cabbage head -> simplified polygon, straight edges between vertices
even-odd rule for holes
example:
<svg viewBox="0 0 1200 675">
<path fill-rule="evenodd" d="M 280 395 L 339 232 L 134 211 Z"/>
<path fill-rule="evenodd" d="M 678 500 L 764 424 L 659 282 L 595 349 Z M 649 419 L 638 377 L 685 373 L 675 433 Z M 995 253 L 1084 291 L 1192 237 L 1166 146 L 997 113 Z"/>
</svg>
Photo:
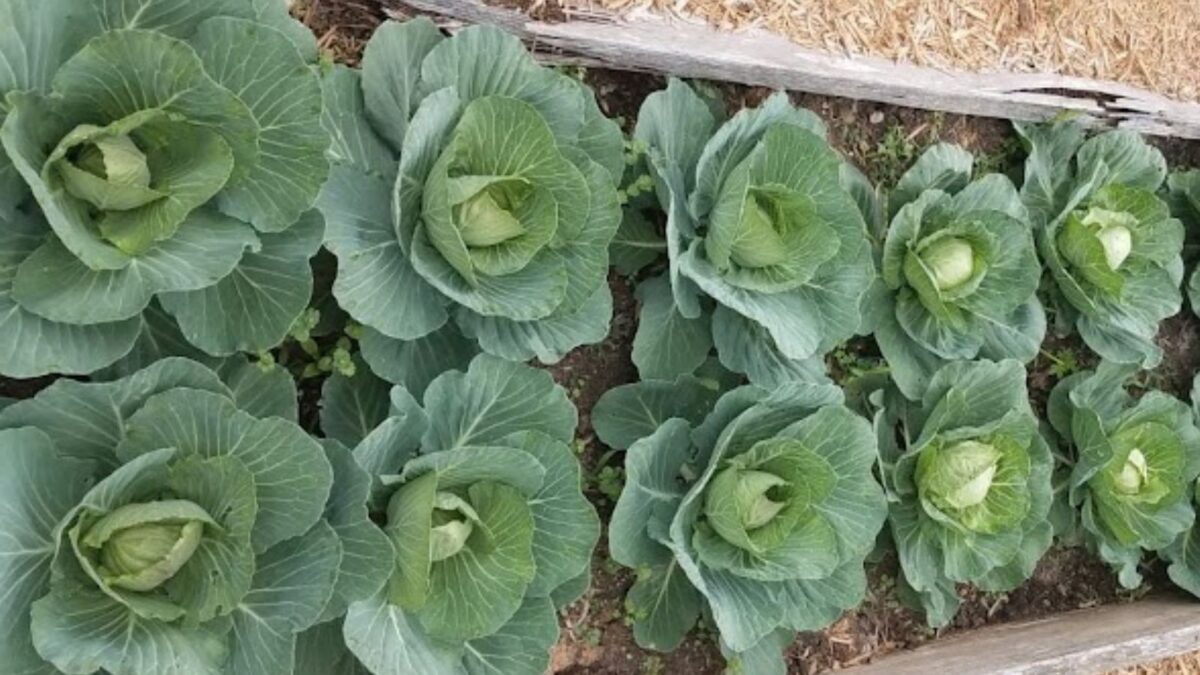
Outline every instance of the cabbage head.
<svg viewBox="0 0 1200 675">
<path fill-rule="evenodd" d="M 335 375 L 326 386 L 321 421 L 325 432 L 353 447 L 354 458 L 374 478 L 369 507 L 395 550 L 395 564 L 388 567 L 388 582 L 371 597 L 351 604 L 341 629 L 345 646 L 325 648 L 322 658 L 334 662 L 357 661 L 375 675 L 462 675 L 487 672 L 502 675 L 541 675 L 548 668 L 549 652 L 558 637 L 557 610 L 580 596 L 588 585 L 591 555 L 600 533 L 599 517 L 581 492 L 580 470 L 571 446 L 578 415 L 563 390 L 547 373 L 482 354 L 464 371 L 448 371 L 429 383 L 420 402 L 405 386 L 390 388 L 364 369 L 352 378 Z"/>
<path fill-rule="evenodd" d="M 972 180 L 973 155 L 955 145 L 939 144 L 929 148 L 899 180 L 887 202 L 893 215 L 881 245 L 882 277 L 873 287 L 865 304 L 865 313 L 897 385 L 909 399 L 919 400 L 934 373 L 949 361 L 977 359 L 1031 361 L 1037 354 L 1047 326 L 1044 311 L 1036 296 L 1041 270 L 1027 213 L 1012 182 L 1001 174 L 988 174 Z"/>
<path fill-rule="evenodd" d="M 677 382 L 676 396 L 666 396 L 669 382 L 644 382 L 606 393 L 605 420 L 596 426 L 605 442 L 620 448 L 634 435 L 646 434 L 631 443 L 625 456 L 626 482 L 610 521 L 609 549 L 614 561 L 636 570 L 638 576 L 625 601 L 634 619 L 634 638 L 644 648 L 668 651 L 677 647 L 703 614 L 718 630 L 723 654 L 744 673 L 784 673 L 782 653 L 799 631 L 822 629 L 863 599 L 866 588 L 864 562 L 887 515 L 884 494 L 872 475 L 877 449 L 869 423 L 844 406 L 842 392 L 832 385 L 795 382 L 769 392 L 751 385 L 731 390 L 715 401 L 704 394 L 704 384 L 686 376 Z M 661 420 L 655 429 L 619 413 L 638 400 L 646 417 Z"/>
<path fill-rule="evenodd" d="M 955 584 L 968 583 L 991 593 L 1012 590 L 1028 579 L 1054 536 L 1048 516 L 1053 500 L 1051 480 L 1053 461 L 1050 448 L 1039 432 L 1039 424 L 1028 403 L 1023 364 L 1012 360 L 948 363 L 934 374 L 921 400 L 911 403 L 895 390 L 879 390 L 871 396 L 877 407 L 875 421 L 881 449 L 881 468 L 890 499 L 890 531 L 902 567 L 901 599 L 923 610 L 930 626 L 941 627 L 952 621 L 960 603 Z"/>
<path fill-rule="evenodd" d="M 727 369 L 748 375 L 752 383 L 769 387 L 789 380 L 823 378 L 823 355 L 856 332 L 860 322 L 860 301 L 874 274 L 866 226 L 853 198 L 840 184 L 845 162 L 827 143 L 825 126 L 813 112 L 793 106 L 786 93 L 778 92 L 757 108 L 743 110 L 728 120 L 687 84 L 673 79 L 665 90 L 650 95 L 641 108 L 635 132 L 636 141 L 645 147 L 659 207 L 666 215 L 664 246 L 668 255 L 667 271 L 639 286 L 640 320 L 632 354 L 642 379 L 672 380 L 701 366 L 714 346 L 721 362 Z"/>
<path fill-rule="evenodd" d="M 1118 572 L 1119 581 L 1125 588 L 1136 588 L 1143 581 L 1138 569 L 1144 551 L 1166 549 L 1194 523 L 1193 485 L 1200 472 L 1200 434 L 1189 406 L 1162 391 L 1149 391 L 1136 400 L 1125 390 L 1126 383 L 1137 370 L 1135 365 L 1103 362 L 1093 371 L 1080 372 L 1063 380 L 1052 390 L 1048 409 L 1050 421 L 1070 452 L 1069 504 L 1077 510 L 1085 542 Z"/>
<path fill-rule="evenodd" d="M 135 3 L 98 0 L 8 0 L 0 10 L 0 170 L 0 374 L 21 378 L 54 372 L 83 375 L 107 366 L 129 352 L 144 327 L 143 315 L 151 308 L 164 309 L 193 346 L 216 356 L 277 346 L 309 301 L 313 283 L 308 261 L 320 245 L 323 222 L 312 206 L 327 175 L 327 136 L 321 128 L 322 93 L 312 64 L 316 60 L 316 40 L 274 0 L 144 0 Z"/>
<path fill-rule="evenodd" d="M 313 441 L 295 422 L 295 391 L 285 379 L 265 377 L 248 361 L 217 373 L 187 359 L 165 359 L 125 378 L 100 384 L 61 379 L 34 397 L 10 405 L 0 415 L 0 486 L 5 516 L 0 522 L 0 584 L 5 589 L 4 626 L 0 639 L 0 671 L 7 673 L 110 673 L 118 675 L 290 675 L 299 671 L 294 656 L 297 634 L 321 620 L 341 615 L 351 601 L 368 597 L 384 584 L 390 546 L 367 518 L 366 499 L 369 479 L 346 449 Z"/>
<path fill-rule="evenodd" d="M 1040 253 L 1051 274 L 1061 331 L 1067 332 L 1073 323 L 1088 346 L 1105 360 L 1154 367 L 1163 354 L 1154 341 L 1160 320 L 1178 313 L 1181 303 L 1183 227 L 1157 195 L 1167 175 L 1164 157 L 1134 132 L 1119 130 L 1106 132 L 1085 140 L 1083 130 L 1076 124 L 1063 122 L 1045 126 L 1016 125 L 1029 152 L 1021 194 L 1036 228 Z"/>
<path fill-rule="evenodd" d="M 426 19 L 380 25 L 365 48 L 361 72 L 338 66 L 324 78 L 333 169 L 318 204 L 329 224 L 326 244 L 339 260 L 333 294 L 349 315 L 367 328 L 363 347 L 366 360 L 380 372 L 396 370 L 395 360 L 451 342 L 462 348 L 444 366 L 461 368 L 478 349 L 509 360 L 554 362 L 578 345 L 600 341 L 608 332 L 613 303 L 607 285 L 608 247 L 621 218 L 615 185 L 624 172 L 623 141 L 618 125 L 603 116 L 591 91 L 566 75 L 537 64 L 517 39 L 494 27 L 470 27 L 447 39 Z"/>
</svg>

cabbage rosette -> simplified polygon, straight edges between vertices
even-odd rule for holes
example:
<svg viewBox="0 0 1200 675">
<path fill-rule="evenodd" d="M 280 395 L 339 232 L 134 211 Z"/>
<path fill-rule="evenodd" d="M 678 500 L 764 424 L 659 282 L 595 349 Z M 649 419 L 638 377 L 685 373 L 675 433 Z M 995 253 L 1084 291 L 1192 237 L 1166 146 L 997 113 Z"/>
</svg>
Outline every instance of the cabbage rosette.
<svg viewBox="0 0 1200 675">
<path fill-rule="evenodd" d="M 1191 528 L 1195 519 L 1192 495 L 1195 480 L 1200 473 L 1200 434 L 1189 406 L 1162 391 L 1150 391 L 1134 401 L 1124 386 L 1137 369 L 1136 365 L 1102 362 L 1096 370 L 1079 373 L 1062 380 L 1052 391 L 1048 410 L 1051 423 L 1070 449 L 1069 504 L 1078 510 L 1085 542 L 1118 572 L 1119 581 L 1125 588 L 1136 588 L 1143 581 L 1138 569 L 1144 551 L 1165 549 Z"/>
<path fill-rule="evenodd" d="M 750 385 L 729 391 L 714 403 L 704 393 L 705 386 L 686 376 L 678 381 L 676 396 L 663 395 L 668 382 L 642 382 L 607 393 L 596 428 L 605 442 L 621 448 L 633 436 L 645 434 L 630 444 L 624 461 L 628 477 L 610 522 L 609 549 L 614 560 L 637 571 L 637 580 L 626 597 L 638 645 L 666 652 L 678 646 L 703 613 L 717 627 L 723 654 L 742 671 L 754 675 L 785 672 L 782 653 L 798 631 L 824 628 L 862 600 L 867 585 L 863 564 L 887 515 L 883 493 L 871 474 L 877 449 L 869 424 L 844 406 L 841 391 L 832 385 L 793 383 L 771 392 Z M 640 401 L 641 420 L 621 413 Z"/>
<path fill-rule="evenodd" d="M 955 584 L 968 583 L 990 593 L 1013 590 L 1031 576 L 1039 559 L 1050 546 L 1054 532 L 1048 516 L 1053 500 L 1051 480 L 1053 461 L 1050 448 L 1039 432 L 1038 421 L 1028 403 L 1023 366 L 1016 360 L 947 363 L 934 374 L 920 402 L 911 402 L 894 389 L 877 390 L 870 398 L 876 407 L 875 422 L 881 449 L 881 469 L 890 499 L 890 530 L 902 569 L 901 598 L 923 611 L 930 626 L 941 627 L 953 620 L 960 603 Z"/>
<path fill-rule="evenodd" d="M 312 672 L 333 672 L 333 663 L 357 662 L 376 675 L 496 673 L 500 675 L 541 675 L 549 665 L 549 651 L 558 638 L 557 609 L 575 600 L 588 587 L 591 554 L 601 531 L 598 516 L 581 492 L 580 468 L 570 446 L 578 418 L 564 391 L 544 372 L 481 354 L 465 370 L 442 373 L 423 391 L 423 404 L 404 386 L 390 388 L 364 369 L 352 378 L 336 375 L 326 384 L 321 421 L 325 433 L 351 446 L 358 463 L 373 477 L 370 507 L 395 551 L 395 563 L 386 567 L 388 581 L 373 597 L 351 604 L 341 628 L 345 646 L 321 649 L 326 668 Z M 336 623 L 314 628 L 314 640 L 338 631 Z"/>
<path fill-rule="evenodd" d="M 793 106 L 784 92 L 775 94 L 757 108 L 743 110 L 727 121 L 687 84 L 673 79 L 666 90 L 649 95 L 639 113 L 635 137 L 645 148 L 659 208 L 667 214 L 662 246 L 668 253 L 668 270 L 639 286 L 640 316 L 632 354 L 642 379 L 672 380 L 703 365 L 714 345 L 722 365 L 748 376 L 753 384 L 769 387 L 792 380 L 820 380 L 824 378 L 823 355 L 857 331 L 860 321 L 859 303 L 874 274 L 866 227 L 852 197 L 841 185 L 844 160 L 828 145 L 824 124 L 810 111 Z"/>
<path fill-rule="evenodd" d="M 18 378 L 57 372 L 83 375 L 107 366 L 130 351 L 144 326 L 143 313 L 160 305 L 196 348 L 217 356 L 277 346 L 309 301 L 313 281 L 307 262 L 320 245 L 324 223 L 312 207 L 328 172 L 320 84 L 309 64 L 316 60 L 316 40 L 277 3 L 265 0 L 195 3 L 184 0 L 145 0 L 134 11 L 125 3 L 67 0 L 12 0 L 0 8 L 0 61 L 12 65 L 0 79 L 0 373 Z"/>
<path fill-rule="evenodd" d="M 1027 213 L 1013 184 L 1003 175 L 991 174 L 972 179 L 973 155 L 955 145 L 939 144 L 928 149 L 900 179 L 887 200 L 893 216 L 881 246 L 882 273 L 864 304 L 867 320 L 897 385 L 909 399 L 919 400 L 934 373 L 950 361 L 977 359 L 1031 361 L 1037 354 L 1047 326 L 1044 311 L 1036 296 L 1041 270 Z"/>
<path fill-rule="evenodd" d="M 1160 361 L 1163 352 L 1154 342 L 1160 320 L 1178 313 L 1181 305 L 1183 227 L 1157 195 L 1166 177 L 1166 164 L 1162 154 L 1133 132 L 1121 130 L 1106 132 L 1086 140 L 1079 125 L 1064 122 L 1048 126 L 1016 125 L 1029 152 L 1021 194 L 1038 231 L 1038 247 L 1053 279 L 1061 331 L 1066 332 L 1073 323 L 1088 346 L 1106 360 L 1152 367 Z"/>
<path fill-rule="evenodd" d="M 0 415 L 0 454 L 7 469 L 0 475 L 0 495 L 7 515 L 0 523 L 0 582 L 7 592 L 0 646 L 0 670 L 7 673 L 112 673 L 116 675 L 286 675 L 296 672 L 296 635 L 319 621 L 342 614 L 350 602 L 368 597 L 384 584 L 390 546 L 367 518 L 366 499 L 369 479 L 344 447 L 322 447 L 296 424 L 295 390 L 287 379 L 266 376 L 248 361 L 222 368 L 220 374 L 187 359 L 165 359 L 124 379 L 99 384 L 60 380 L 34 397 L 9 405 Z"/>
<path fill-rule="evenodd" d="M 339 67 L 324 77 L 333 168 L 318 205 L 329 223 L 326 243 L 340 263 L 332 293 L 350 316 L 367 327 L 363 348 L 366 360 L 381 374 L 402 370 L 397 362 L 426 347 L 453 342 L 455 349 L 439 351 L 443 369 L 464 366 L 478 349 L 510 360 L 554 362 L 576 346 L 600 341 L 607 333 L 613 305 L 607 284 L 608 246 L 621 219 L 615 186 L 624 172 L 622 135 L 615 123 L 602 116 L 591 91 L 565 74 L 537 65 L 518 40 L 493 27 L 473 27 L 445 39 L 429 20 L 384 23 L 373 35 L 364 52 L 361 72 Z"/>
</svg>

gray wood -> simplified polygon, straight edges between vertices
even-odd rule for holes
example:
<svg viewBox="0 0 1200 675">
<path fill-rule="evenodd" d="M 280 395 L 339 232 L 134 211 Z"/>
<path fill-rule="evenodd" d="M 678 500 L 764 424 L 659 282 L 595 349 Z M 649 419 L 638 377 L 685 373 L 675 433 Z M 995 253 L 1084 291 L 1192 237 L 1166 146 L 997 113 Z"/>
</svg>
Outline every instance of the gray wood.
<svg viewBox="0 0 1200 675">
<path fill-rule="evenodd" d="M 870 57 L 841 57 L 801 47 L 780 36 L 763 31 L 719 32 L 699 23 L 654 18 L 620 19 L 598 14 L 573 13 L 567 21 L 556 23 L 536 21 L 517 11 L 485 5 L 481 0 L 388 0 L 393 17 L 414 10 L 462 24 L 489 23 L 500 25 L 530 43 L 544 58 L 578 64 L 668 74 L 882 102 L 911 107 L 1024 121 L 1043 121 L 1065 112 L 1078 115 L 1081 122 L 1093 126 L 1116 126 L 1149 134 L 1200 139 L 1200 105 L 1178 102 L 1144 90 L 1114 82 L 1045 74 L 948 72 Z"/>
<path fill-rule="evenodd" d="M 1148 598 L 1132 603 L 1064 613 L 1043 620 L 984 628 L 944 639 L 914 650 L 882 657 L 874 663 L 845 670 L 848 675 L 1083 675 L 1151 662 L 1160 659 L 1200 650 L 1200 604 L 1195 599 L 1170 596 Z"/>
</svg>

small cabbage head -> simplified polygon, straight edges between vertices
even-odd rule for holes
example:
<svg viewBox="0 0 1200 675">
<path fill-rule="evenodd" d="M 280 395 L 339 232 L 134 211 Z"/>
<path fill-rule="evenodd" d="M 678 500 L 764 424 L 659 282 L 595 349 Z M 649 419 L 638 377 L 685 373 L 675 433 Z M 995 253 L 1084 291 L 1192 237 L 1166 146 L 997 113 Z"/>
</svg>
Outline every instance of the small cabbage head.
<svg viewBox="0 0 1200 675">
<path fill-rule="evenodd" d="M 568 76 L 537 64 L 518 39 L 494 27 L 471 27 L 447 39 L 427 18 L 386 23 L 374 32 L 364 52 L 361 73 L 339 66 L 324 78 L 332 112 L 326 126 L 333 136 L 364 139 L 336 149 L 332 176 L 319 205 L 329 224 L 329 247 L 339 261 L 333 293 L 342 307 L 368 330 L 364 357 L 378 372 L 398 371 L 387 355 L 418 348 L 448 356 L 437 371 L 464 366 L 479 349 L 509 360 L 555 362 L 574 347 L 599 341 L 608 333 L 613 304 L 607 283 L 608 247 L 621 219 L 617 188 L 625 169 L 623 139 L 618 125 L 601 114 L 593 92 Z M 443 347 L 450 341 L 462 346 L 451 359 Z"/>
<path fill-rule="evenodd" d="M 44 549 L 28 552 L 30 566 L 0 568 L 0 582 L 15 600 L 4 608 L 16 618 L 4 640 L 1 662 L 5 671 L 103 672 L 149 675 L 176 671 L 204 675 L 261 675 L 264 660 L 279 664 L 278 673 L 299 672 L 293 657 L 299 632 L 342 615 L 349 603 L 382 589 L 392 556 L 387 540 L 367 519 L 366 494 L 370 480 L 342 445 L 323 447 L 287 418 L 295 418 L 294 388 L 277 378 L 265 377 L 248 361 L 226 364 L 222 370 L 252 403 L 243 408 L 217 373 L 189 359 L 166 359 L 113 382 L 58 381 L 31 399 L 20 401 L 0 412 L 0 453 L 7 457 L 0 490 L 10 508 L 0 526 L 0 540 L 46 541 Z"/>
<path fill-rule="evenodd" d="M 648 96 L 640 111 L 634 138 L 646 149 L 646 165 L 655 186 L 656 203 L 646 204 L 647 210 L 666 212 L 667 273 L 641 286 L 642 311 L 634 360 L 644 378 L 672 380 L 701 366 L 714 345 L 723 364 L 766 386 L 794 377 L 796 371 L 819 363 L 822 356 L 854 333 L 860 321 L 859 302 L 874 275 L 865 223 L 850 193 L 842 185 L 843 159 L 828 144 L 824 124 L 810 111 L 793 106 L 784 92 L 725 121 L 687 84 L 673 79 L 665 90 Z M 686 321 L 686 337 L 678 340 L 679 331 L 657 330 L 659 324 Z M 782 308 L 797 321 L 775 320 Z M 705 295 L 716 302 L 711 312 L 701 300 Z M 638 238 L 655 240 L 659 235 L 651 231 Z"/>
<path fill-rule="evenodd" d="M 6 100 L 0 137 L 0 311 L 10 319 L 0 337 L 0 374 L 22 378 L 56 372 L 87 374 L 110 365 L 131 351 L 150 314 L 195 350 L 217 356 L 275 348 L 310 301 L 313 278 L 308 262 L 321 243 L 321 219 L 312 207 L 328 174 L 328 136 L 321 128 L 322 99 L 313 37 L 279 4 L 207 3 L 184 9 L 180 0 L 146 0 L 136 13 L 100 0 L 11 0 L 5 21 L 16 22 L 0 41 L 0 52 L 15 62 L 34 64 L 0 83 L 0 100 Z M 256 64 L 254 68 L 231 67 L 232 62 Z"/>
<path fill-rule="evenodd" d="M 877 446 L 867 423 L 842 405 L 842 392 L 831 385 L 791 384 L 771 392 L 751 386 L 732 390 L 705 406 L 678 406 L 672 398 L 691 399 L 700 392 L 683 378 L 671 387 L 662 382 L 644 382 L 622 388 L 609 401 L 631 398 L 648 406 L 652 419 L 668 419 L 660 426 L 629 425 L 629 416 L 605 420 L 607 406 L 599 406 L 598 428 L 606 439 L 621 444 L 640 435 L 628 448 L 626 485 L 615 507 L 610 527 L 610 550 L 615 561 L 639 571 L 625 602 L 634 616 L 634 636 L 642 647 L 669 651 L 679 644 L 703 611 L 711 612 L 726 656 L 781 665 L 781 652 L 797 631 L 823 628 L 861 600 L 864 561 L 883 522 L 886 508 L 883 496 L 871 473 Z M 672 604 L 658 601 L 669 592 Z"/>
<path fill-rule="evenodd" d="M 1068 377 L 1053 390 L 1050 402 L 1050 420 L 1069 445 L 1071 453 L 1069 504 L 1079 509 L 1085 541 L 1118 571 L 1120 583 L 1130 589 L 1142 583 L 1138 568 L 1144 550 L 1164 550 L 1193 525 L 1192 487 L 1200 470 L 1200 435 L 1189 407 L 1164 392 L 1149 391 L 1136 401 L 1125 392 L 1124 385 L 1138 367 L 1104 362 L 1095 370 Z"/>
<path fill-rule="evenodd" d="M 1074 323 L 1087 345 L 1106 360 L 1152 367 L 1162 356 L 1154 340 L 1160 320 L 1178 313 L 1181 305 L 1183 226 L 1159 195 L 1166 176 L 1166 163 L 1160 152 L 1135 133 L 1123 130 L 1106 132 L 1085 140 L 1084 131 L 1074 122 L 1040 126 L 1017 125 L 1030 150 L 1021 196 L 1038 226 L 1038 247 L 1054 282 L 1052 296 L 1064 325 Z"/>
<path fill-rule="evenodd" d="M 885 482 L 891 491 L 891 531 L 900 559 L 905 583 L 932 626 L 941 626 L 952 620 L 960 602 L 954 588 L 957 583 L 971 583 L 987 591 L 1002 592 L 1018 586 L 1030 576 L 1039 558 L 1050 545 L 1053 531 L 1047 519 L 1052 500 L 1052 456 L 1027 401 L 1023 368 L 1018 361 L 952 363 L 937 371 L 920 403 L 910 403 L 898 392 L 881 392 L 872 399 L 882 406 L 875 419 L 879 438 L 902 437 L 895 446 L 888 443 L 881 453 Z M 893 428 L 902 419 L 915 420 L 917 424 Z"/>
<path fill-rule="evenodd" d="M 548 667 L 549 651 L 557 639 L 557 609 L 573 601 L 586 589 L 592 552 L 601 530 L 597 514 L 582 493 L 579 465 L 570 447 L 577 416 L 564 391 L 545 372 L 482 355 L 474 359 L 466 372 L 448 371 L 429 384 L 422 407 L 408 390 L 398 385 L 391 393 L 389 414 L 367 436 L 358 435 L 354 455 L 378 475 L 371 497 L 372 509 L 396 552 L 395 564 L 387 567 L 388 583 L 372 597 L 350 606 L 344 626 L 346 647 L 369 671 L 378 675 L 409 675 L 413 663 L 422 663 L 423 673 L 499 672 L 508 675 L 541 675 Z M 361 377 L 337 378 L 328 392 L 329 412 L 322 419 L 323 427 L 338 433 L 360 426 L 351 401 L 369 400 L 387 410 L 386 390 Z M 381 616 L 391 628 L 379 631 Z"/>
<path fill-rule="evenodd" d="M 997 360 L 1013 358 L 1027 363 L 1036 356 L 1045 330 L 1045 314 L 1036 294 L 1041 273 L 1030 222 L 1014 185 L 1005 177 L 994 173 L 972 179 L 973 156 L 955 145 L 939 144 L 926 151 L 899 181 L 888 199 L 892 215 L 881 245 L 882 277 L 865 301 L 876 339 L 900 390 L 911 399 L 918 399 L 936 370 L 950 361 L 982 358 Z"/>
</svg>

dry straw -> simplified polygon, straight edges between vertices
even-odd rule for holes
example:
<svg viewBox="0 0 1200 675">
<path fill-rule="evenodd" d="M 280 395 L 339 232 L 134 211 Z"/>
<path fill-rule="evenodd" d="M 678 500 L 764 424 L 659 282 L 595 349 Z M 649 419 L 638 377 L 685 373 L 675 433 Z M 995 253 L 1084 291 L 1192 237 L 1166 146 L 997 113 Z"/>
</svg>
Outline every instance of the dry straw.
<svg viewBox="0 0 1200 675">
<path fill-rule="evenodd" d="M 556 5 L 568 9 L 605 10 L 621 13 L 648 11 L 701 19 L 728 31 L 758 26 L 787 36 L 798 43 L 836 53 L 876 55 L 932 67 L 980 71 L 1053 72 L 1088 78 L 1113 80 L 1149 89 L 1178 100 L 1200 101 L 1200 0 L 531 0 L 534 8 Z"/>
</svg>

